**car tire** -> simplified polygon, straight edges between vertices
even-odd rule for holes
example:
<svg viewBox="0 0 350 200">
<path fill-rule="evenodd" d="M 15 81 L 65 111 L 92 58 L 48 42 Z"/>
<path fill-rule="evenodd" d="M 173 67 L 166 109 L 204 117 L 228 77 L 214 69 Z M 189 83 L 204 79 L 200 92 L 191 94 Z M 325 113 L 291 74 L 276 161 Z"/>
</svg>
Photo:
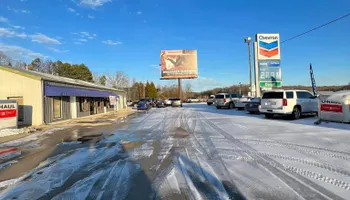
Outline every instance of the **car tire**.
<svg viewBox="0 0 350 200">
<path fill-rule="evenodd" d="M 228 107 L 228 109 L 233 109 L 234 107 L 233 103 L 230 103 Z"/>
<path fill-rule="evenodd" d="M 247 112 L 250 114 L 255 114 L 255 112 L 251 111 Z"/>
<path fill-rule="evenodd" d="M 268 119 L 272 119 L 274 116 L 274 114 L 265 114 L 265 117 Z"/>
<path fill-rule="evenodd" d="M 295 106 L 292 113 L 292 117 L 291 115 L 292 119 L 294 119 L 295 120 L 300 118 L 301 116 L 301 112 L 299 107 L 297 106 Z"/>
<path fill-rule="evenodd" d="M 216 106 L 217 110 L 218 109 L 222 108 L 220 106 Z"/>
</svg>

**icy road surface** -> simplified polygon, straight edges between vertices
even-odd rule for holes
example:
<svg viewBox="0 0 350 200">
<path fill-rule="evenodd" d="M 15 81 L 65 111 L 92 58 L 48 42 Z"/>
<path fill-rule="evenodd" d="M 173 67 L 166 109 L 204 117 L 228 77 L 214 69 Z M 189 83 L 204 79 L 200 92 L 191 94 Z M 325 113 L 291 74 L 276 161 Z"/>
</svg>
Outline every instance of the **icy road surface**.
<svg viewBox="0 0 350 200">
<path fill-rule="evenodd" d="M 79 148 L 71 148 L 62 154 L 50 157 L 33 170 L 21 177 L 0 183 L 0 199 L 106 199 L 241 199 L 318 199 L 350 199 L 350 125 L 332 123 L 313 125 L 314 117 L 293 121 L 282 119 L 267 120 L 261 115 L 250 115 L 242 111 L 220 109 L 202 104 L 188 104 L 181 108 L 167 108 L 153 109 L 147 112 L 139 113 L 137 117 L 130 119 L 128 124 L 115 131 L 115 134 L 89 146 L 73 143 Z"/>
</svg>

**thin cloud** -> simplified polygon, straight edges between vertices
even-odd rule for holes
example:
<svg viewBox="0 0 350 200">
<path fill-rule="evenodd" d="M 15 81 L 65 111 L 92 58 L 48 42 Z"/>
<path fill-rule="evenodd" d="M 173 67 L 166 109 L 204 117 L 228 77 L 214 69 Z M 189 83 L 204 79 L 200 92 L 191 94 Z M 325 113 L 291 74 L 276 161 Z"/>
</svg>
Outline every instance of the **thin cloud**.
<svg viewBox="0 0 350 200">
<path fill-rule="evenodd" d="M 81 45 L 84 43 L 78 42 L 74 42 L 74 44 Z"/>
<path fill-rule="evenodd" d="M 90 19 L 95 19 L 95 16 L 93 16 L 89 14 L 88 17 Z"/>
<path fill-rule="evenodd" d="M 65 53 L 70 51 L 68 50 L 62 50 L 50 47 L 48 49 L 54 52 L 59 53 Z"/>
<path fill-rule="evenodd" d="M 7 5 L 7 10 L 11 11 L 15 13 L 19 13 L 30 14 L 31 12 L 27 10 L 21 9 L 15 9 L 8 6 Z"/>
<path fill-rule="evenodd" d="M 0 27 L 0 37 L 14 37 L 16 34 L 16 32 L 10 29 L 6 28 L 4 28 Z"/>
<path fill-rule="evenodd" d="M 25 28 L 21 26 L 13 25 L 10 26 L 16 29 L 23 29 L 24 31 Z"/>
<path fill-rule="evenodd" d="M 79 38 L 81 39 L 77 39 L 77 41 L 83 42 L 87 42 L 88 40 L 84 38 Z"/>
<path fill-rule="evenodd" d="M 4 23 L 8 23 L 9 20 L 7 18 L 0 16 L 0 22 Z"/>
<path fill-rule="evenodd" d="M 7 45 L 0 43 L 0 50 L 10 57 L 17 60 L 32 60 L 36 58 L 46 59 L 50 56 L 47 56 L 37 52 L 33 52 L 33 51 L 19 46 L 11 45 Z"/>
<path fill-rule="evenodd" d="M 75 9 L 71 8 L 67 8 L 68 11 L 74 13 L 75 11 Z"/>
<path fill-rule="evenodd" d="M 123 44 L 121 42 L 117 41 L 113 42 L 115 41 L 110 40 L 106 40 L 101 42 L 108 45 L 118 45 Z"/>
<path fill-rule="evenodd" d="M 80 1 L 79 5 L 92 8 L 94 9 L 98 7 L 102 7 L 103 5 L 107 3 L 112 2 L 112 0 L 80 0 Z"/>
<path fill-rule="evenodd" d="M 142 15 L 142 11 L 138 11 L 137 14 L 138 15 Z"/>
<path fill-rule="evenodd" d="M 39 33 L 36 34 L 31 36 L 32 40 L 32 42 L 42 43 L 46 44 L 61 45 L 62 43 L 56 39 L 52 38 L 49 37 L 43 34 Z"/>
<path fill-rule="evenodd" d="M 156 64 L 152 64 L 148 66 L 155 68 L 153 69 L 155 69 L 159 70 L 160 68 L 159 63 L 158 65 Z"/>
<path fill-rule="evenodd" d="M 22 38 L 23 39 L 27 37 L 27 34 L 23 33 L 19 33 L 21 34 L 17 34 L 16 36 Z"/>
<path fill-rule="evenodd" d="M 27 37 L 28 36 L 24 33 L 18 33 L 14 30 L 10 28 L 6 28 L 0 27 L 0 37 L 19 37 L 23 39 Z"/>
</svg>

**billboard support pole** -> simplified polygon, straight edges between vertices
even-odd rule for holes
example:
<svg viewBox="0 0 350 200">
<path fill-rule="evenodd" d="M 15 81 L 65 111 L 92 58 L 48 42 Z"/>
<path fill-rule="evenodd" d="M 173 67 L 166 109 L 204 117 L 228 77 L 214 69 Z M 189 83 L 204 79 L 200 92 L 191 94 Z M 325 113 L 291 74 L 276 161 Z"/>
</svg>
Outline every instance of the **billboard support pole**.
<svg viewBox="0 0 350 200">
<path fill-rule="evenodd" d="M 178 78 L 178 95 L 180 99 L 181 101 L 182 99 L 182 93 L 181 80 L 182 79 Z"/>
<path fill-rule="evenodd" d="M 258 58 L 257 54 L 258 56 L 258 51 L 257 42 L 254 42 L 254 65 L 255 69 L 254 67 L 255 77 L 255 85 L 256 89 L 255 94 L 256 97 L 260 97 L 261 96 L 260 92 L 261 93 L 259 80 L 259 76 L 258 61 L 257 56 Z"/>
</svg>

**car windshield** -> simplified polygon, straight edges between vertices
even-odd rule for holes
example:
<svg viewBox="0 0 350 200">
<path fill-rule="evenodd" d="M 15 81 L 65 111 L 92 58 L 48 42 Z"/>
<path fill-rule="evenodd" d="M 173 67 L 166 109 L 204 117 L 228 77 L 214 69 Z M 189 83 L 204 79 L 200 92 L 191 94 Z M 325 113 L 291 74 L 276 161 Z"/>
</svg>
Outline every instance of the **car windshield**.
<svg viewBox="0 0 350 200">
<path fill-rule="evenodd" d="M 173 101 L 180 101 L 180 99 L 178 98 L 174 98 Z"/>
<path fill-rule="evenodd" d="M 283 99 L 283 92 L 265 92 L 263 95 L 262 99 Z"/>
</svg>

